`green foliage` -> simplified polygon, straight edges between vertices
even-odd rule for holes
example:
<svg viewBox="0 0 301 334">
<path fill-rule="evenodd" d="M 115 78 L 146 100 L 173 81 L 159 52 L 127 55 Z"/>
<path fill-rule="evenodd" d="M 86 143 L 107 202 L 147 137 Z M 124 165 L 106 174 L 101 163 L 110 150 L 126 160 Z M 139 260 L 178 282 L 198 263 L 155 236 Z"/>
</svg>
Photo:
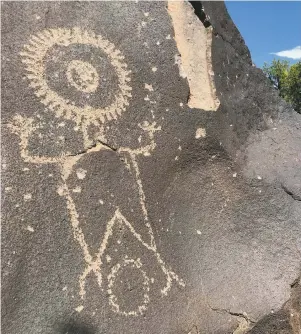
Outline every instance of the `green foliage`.
<svg viewBox="0 0 301 334">
<path fill-rule="evenodd" d="M 301 113 L 301 61 L 298 62 L 290 67 L 289 73 L 287 81 L 287 99 L 292 105 L 297 112 Z"/>
<path fill-rule="evenodd" d="M 290 66 L 289 61 L 282 61 L 274 59 L 271 64 L 264 64 L 263 71 L 269 79 L 275 88 L 279 90 L 280 96 L 284 98 L 288 103 L 290 103 L 297 112 L 301 113 L 301 61 L 295 64 Z"/>
<path fill-rule="evenodd" d="M 274 59 L 270 65 L 264 62 L 263 71 L 267 76 L 270 80 L 274 86 L 276 88 L 280 91 L 280 95 L 283 97 L 285 96 L 284 93 L 283 95 L 286 83 L 289 70 L 289 63 L 288 61 L 284 61 L 276 60 Z"/>
</svg>

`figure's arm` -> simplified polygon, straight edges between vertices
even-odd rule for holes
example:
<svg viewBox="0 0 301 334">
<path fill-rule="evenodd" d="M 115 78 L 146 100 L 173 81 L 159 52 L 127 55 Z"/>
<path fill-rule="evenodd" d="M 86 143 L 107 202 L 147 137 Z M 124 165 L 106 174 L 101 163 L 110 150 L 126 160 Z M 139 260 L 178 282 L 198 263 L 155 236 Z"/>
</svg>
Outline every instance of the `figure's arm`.
<svg viewBox="0 0 301 334">
<path fill-rule="evenodd" d="M 8 126 L 12 133 L 17 134 L 20 139 L 20 154 L 24 161 L 29 163 L 40 164 L 57 163 L 60 158 L 56 157 L 33 156 L 29 153 L 28 146 L 30 136 L 36 128 L 33 124 L 34 119 L 21 116 L 22 115 L 18 115 L 14 117 L 12 122 Z"/>
</svg>

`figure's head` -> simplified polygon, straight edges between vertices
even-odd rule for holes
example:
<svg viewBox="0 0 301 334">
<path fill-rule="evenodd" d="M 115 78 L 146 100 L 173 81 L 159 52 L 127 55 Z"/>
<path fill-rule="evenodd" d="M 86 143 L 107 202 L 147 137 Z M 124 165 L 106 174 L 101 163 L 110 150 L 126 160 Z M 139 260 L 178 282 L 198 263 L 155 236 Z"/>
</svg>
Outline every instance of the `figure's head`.
<svg viewBox="0 0 301 334">
<path fill-rule="evenodd" d="M 121 53 L 112 43 L 90 31 L 75 27 L 71 29 L 66 28 L 48 29 L 42 31 L 36 35 L 32 35 L 28 43 L 20 54 L 26 67 L 27 75 L 35 94 L 48 109 L 54 112 L 56 116 L 73 121 L 78 125 L 82 123 L 96 125 L 100 125 L 111 119 L 116 119 L 125 109 L 129 104 L 128 100 L 131 96 L 130 73 Z"/>
</svg>

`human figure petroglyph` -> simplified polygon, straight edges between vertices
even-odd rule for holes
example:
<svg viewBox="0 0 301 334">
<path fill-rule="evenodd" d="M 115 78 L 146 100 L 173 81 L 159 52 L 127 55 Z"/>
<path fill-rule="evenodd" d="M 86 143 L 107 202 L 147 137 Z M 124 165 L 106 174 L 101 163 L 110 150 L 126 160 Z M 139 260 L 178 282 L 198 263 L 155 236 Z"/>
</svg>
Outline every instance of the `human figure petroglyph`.
<svg viewBox="0 0 301 334">
<path fill-rule="evenodd" d="M 65 198 L 74 237 L 81 249 L 86 266 L 79 279 L 79 294 L 82 300 L 86 294 L 86 279 L 93 272 L 101 289 L 105 285 L 102 270 L 108 244 L 112 238 L 115 226 L 122 226 L 133 235 L 136 241 L 155 258 L 162 271 L 166 281 L 161 290 L 161 295 L 167 295 L 174 281 L 184 287 L 184 282 L 171 270 L 167 267 L 158 251 L 149 219 L 138 161 L 140 156 L 149 156 L 156 147 L 155 133 L 162 129 L 154 123 L 144 122 L 138 125 L 148 139 L 148 143 L 135 147 L 109 145 L 104 130 L 104 124 L 108 121 L 117 119 L 129 105 L 129 100 L 131 96 L 130 73 L 120 51 L 115 48 L 113 44 L 107 41 L 100 36 L 79 28 L 69 29 L 55 29 L 45 30 L 31 37 L 29 42 L 21 53 L 22 61 L 26 66 L 27 78 L 30 82 L 30 86 L 45 107 L 57 117 L 74 122 L 80 127 L 83 141 L 83 150 L 74 154 L 64 152 L 57 156 L 34 155 L 29 150 L 29 140 L 33 133 L 40 131 L 34 119 L 17 115 L 10 125 L 10 129 L 20 137 L 20 155 L 25 162 L 36 164 L 53 164 L 58 167 L 61 178 L 61 183 L 58 187 L 58 194 Z M 102 154 L 107 151 L 113 151 L 124 161 L 125 167 L 131 171 L 135 181 L 139 199 L 139 203 L 143 218 L 143 233 L 137 231 L 137 223 L 129 220 L 123 213 L 120 208 L 116 207 L 111 219 L 105 223 L 105 229 L 97 252 L 93 255 L 86 240 L 72 192 L 68 184 L 68 178 L 74 171 L 75 165 L 85 156 L 94 153 Z M 84 94 L 85 106 L 79 106 L 74 102 L 63 97 L 50 87 L 45 75 L 49 51 L 53 51 L 52 58 L 58 60 L 68 47 L 73 48 L 73 53 L 79 45 L 87 47 L 89 52 L 100 49 L 107 57 L 117 73 L 118 91 L 106 106 L 92 106 L 88 103 L 90 95 L 98 92 L 101 74 L 98 68 L 87 61 L 87 50 L 81 51 L 81 58 L 70 61 L 64 60 L 65 77 L 59 72 L 58 77 L 64 78 L 67 84 L 76 91 Z M 149 295 L 151 279 L 147 275 L 147 263 L 143 263 L 140 258 L 130 259 L 126 257 L 113 266 L 107 278 L 107 289 L 109 301 L 113 311 L 127 316 L 136 316 L 141 314 L 145 311 L 150 299 Z M 144 292 L 142 305 L 134 310 L 122 310 L 118 304 L 118 297 L 114 296 L 113 288 L 119 272 L 127 266 L 135 268 L 142 274 Z M 97 135 L 91 138 L 87 130 L 90 125 L 96 126 L 98 130 Z M 53 47 L 58 54 L 56 56 Z"/>
</svg>

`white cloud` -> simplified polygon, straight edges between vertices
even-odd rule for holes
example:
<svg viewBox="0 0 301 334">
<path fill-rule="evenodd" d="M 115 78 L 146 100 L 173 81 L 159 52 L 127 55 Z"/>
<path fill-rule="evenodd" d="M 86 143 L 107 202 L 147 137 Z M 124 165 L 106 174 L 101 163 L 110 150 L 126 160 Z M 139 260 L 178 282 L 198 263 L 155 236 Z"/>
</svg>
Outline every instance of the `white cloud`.
<svg viewBox="0 0 301 334">
<path fill-rule="evenodd" d="M 276 55 L 280 57 L 284 57 L 292 59 L 301 59 L 301 46 L 296 46 L 296 47 L 290 50 L 286 50 L 275 53 L 270 53 Z"/>
</svg>

